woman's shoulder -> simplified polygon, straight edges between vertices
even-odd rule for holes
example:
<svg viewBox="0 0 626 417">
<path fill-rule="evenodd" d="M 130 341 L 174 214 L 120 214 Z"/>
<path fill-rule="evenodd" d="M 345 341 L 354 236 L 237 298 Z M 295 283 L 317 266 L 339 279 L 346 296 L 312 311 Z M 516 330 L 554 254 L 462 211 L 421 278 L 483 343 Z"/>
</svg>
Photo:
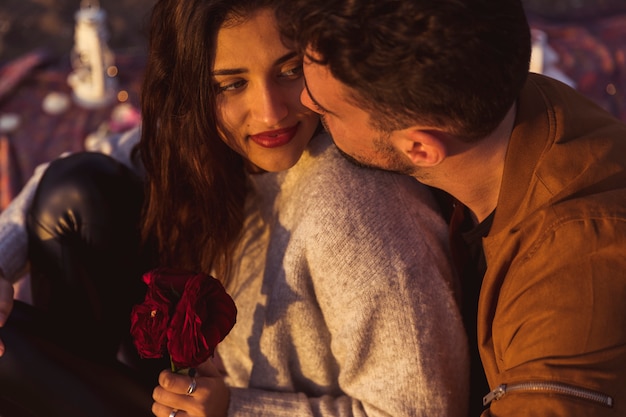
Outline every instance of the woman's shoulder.
<svg viewBox="0 0 626 417">
<path fill-rule="evenodd" d="M 427 276 L 414 272 L 423 268 L 423 261 L 426 255 L 438 268 L 445 263 L 443 254 L 447 235 L 447 228 L 430 189 L 410 176 L 357 166 L 344 158 L 327 137 L 316 137 L 297 165 L 288 171 L 281 186 L 278 203 L 274 206 L 282 227 L 277 233 L 285 233 L 285 240 L 305 246 L 307 261 L 312 268 L 317 270 L 317 279 L 324 279 L 325 274 L 318 271 L 327 270 L 337 280 L 341 279 L 336 271 L 345 266 L 346 259 L 361 259 L 358 266 L 353 265 L 343 276 L 353 286 L 361 282 L 356 275 L 369 282 L 372 277 L 386 276 L 395 268 L 396 272 L 401 269 L 411 276 Z"/>
<path fill-rule="evenodd" d="M 359 166 L 349 161 L 341 154 L 328 135 L 324 133 L 317 136 L 312 140 L 307 150 L 297 165 L 286 173 L 281 189 L 282 197 L 294 204 L 313 212 L 309 216 L 317 214 L 323 217 L 325 212 L 333 211 L 335 220 L 339 217 L 380 216 L 383 212 L 387 215 L 394 213 L 400 216 L 424 215 L 427 211 L 436 216 L 436 204 L 430 189 L 410 176 Z"/>
<path fill-rule="evenodd" d="M 432 200 L 432 194 L 428 188 L 410 176 L 382 170 L 360 166 L 348 160 L 336 147 L 327 133 L 321 133 L 314 138 L 302 159 L 301 172 L 294 172 L 306 182 L 309 191 L 330 191 L 339 199 L 344 198 L 355 200 L 379 201 L 390 195 L 406 194 L 409 199 L 426 200 Z"/>
</svg>

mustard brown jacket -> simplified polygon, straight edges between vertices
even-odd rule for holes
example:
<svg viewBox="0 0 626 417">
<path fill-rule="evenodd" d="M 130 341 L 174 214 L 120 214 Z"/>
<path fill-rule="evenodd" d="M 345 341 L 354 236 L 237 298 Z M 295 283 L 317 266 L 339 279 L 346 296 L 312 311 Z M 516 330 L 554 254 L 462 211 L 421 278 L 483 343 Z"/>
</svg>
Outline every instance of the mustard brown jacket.
<svg viewBox="0 0 626 417">
<path fill-rule="evenodd" d="M 492 401 L 482 416 L 577 416 L 626 416 L 626 126 L 569 87 L 543 76 L 531 74 L 519 99 L 515 125 L 507 152 L 500 195 L 490 233 L 483 241 L 487 267 L 480 295 L 478 315 L 478 340 L 481 357 L 492 393 L 485 398 Z"/>
</svg>

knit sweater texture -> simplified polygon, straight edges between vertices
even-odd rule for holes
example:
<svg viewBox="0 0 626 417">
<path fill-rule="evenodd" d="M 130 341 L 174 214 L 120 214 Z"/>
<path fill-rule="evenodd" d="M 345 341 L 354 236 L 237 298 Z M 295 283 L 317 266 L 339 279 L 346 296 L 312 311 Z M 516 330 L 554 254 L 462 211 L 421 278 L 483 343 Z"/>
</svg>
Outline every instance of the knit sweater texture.
<svg viewBox="0 0 626 417">
<path fill-rule="evenodd" d="M 298 163 L 288 171 L 250 176 L 252 191 L 247 202 L 247 222 L 239 253 L 237 280 L 229 289 L 239 309 L 237 324 L 217 349 L 228 373 L 227 383 L 232 387 L 229 416 L 459 416 L 466 414 L 468 370 L 465 334 L 455 300 L 454 285 L 447 249 L 447 230 L 428 189 L 409 177 L 355 166 L 342 157 L 327 136 L 315 137 Z"/>
</svg>

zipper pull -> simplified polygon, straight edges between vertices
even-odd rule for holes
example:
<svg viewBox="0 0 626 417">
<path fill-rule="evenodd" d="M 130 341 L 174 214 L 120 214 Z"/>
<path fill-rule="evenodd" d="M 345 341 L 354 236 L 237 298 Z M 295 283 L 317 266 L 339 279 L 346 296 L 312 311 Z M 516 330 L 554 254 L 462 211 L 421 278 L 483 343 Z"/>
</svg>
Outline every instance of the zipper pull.
<svg viewBox="0 0 626 417">
<path fill-rule="evenodd" d="M 485 406 L 489 404 L 493 401 L 495 400 L 499 400 L 506 392 L 506 384 L 502 384 L 493 390 L 483 397 L 483 406 Z"/>
</svg>

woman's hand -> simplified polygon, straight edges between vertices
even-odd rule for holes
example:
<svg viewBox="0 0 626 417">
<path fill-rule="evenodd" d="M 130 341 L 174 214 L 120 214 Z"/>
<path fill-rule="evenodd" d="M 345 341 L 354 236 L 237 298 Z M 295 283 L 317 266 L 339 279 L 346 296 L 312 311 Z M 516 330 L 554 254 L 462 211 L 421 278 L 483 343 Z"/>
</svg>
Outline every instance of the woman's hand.
<svg viewBox="0 0 626 417">
<path fill-rule="evenodd" d="M 153 414 L 158 417 L 226 417 L 230 398 L 230 392 L 218 370 L 217 370 L 210 359 L 198 367 L 195 377 L 174 373 L 169 370 L 162 371 L 159 376 L 159 385 L 153 391 L 154 402 L 152 408 Z M 192 390 L 194 378 L 196 388 Z"/>
</svg>

